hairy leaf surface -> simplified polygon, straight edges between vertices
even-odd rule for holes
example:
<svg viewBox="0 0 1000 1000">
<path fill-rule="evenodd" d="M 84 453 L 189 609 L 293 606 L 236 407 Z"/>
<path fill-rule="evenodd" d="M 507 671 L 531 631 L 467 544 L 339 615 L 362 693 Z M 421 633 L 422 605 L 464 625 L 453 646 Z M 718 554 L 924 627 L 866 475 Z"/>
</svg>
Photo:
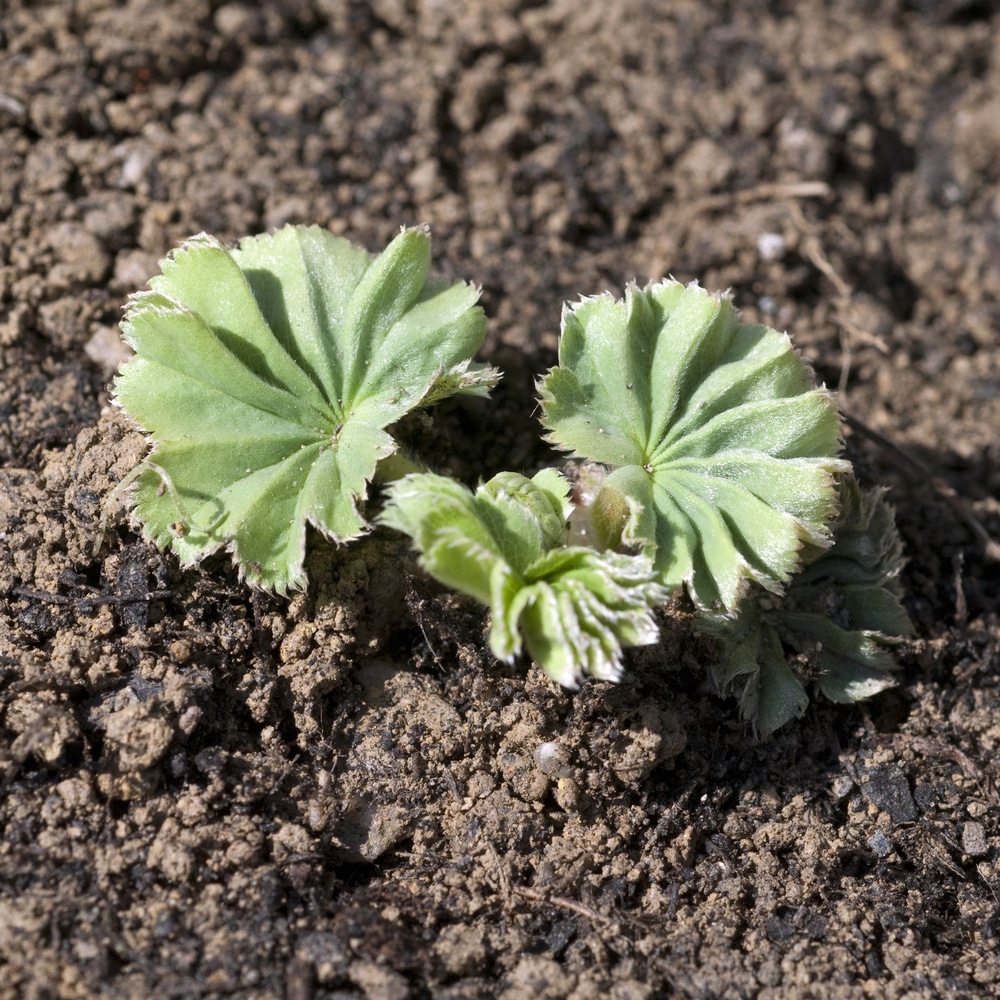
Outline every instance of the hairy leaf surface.
<svg viewBox="0 0 1000 1000">
<path fill-rule="evenodd" d="M 457 392 L 484 394 L 497 378 L 495 371 L 469 361 L 482 342 L 486 323 L 473 286 L 429 281 L 430 237 L 424 229 L 405 229 L 377 258 L 318 227 L 287 227 L 274 234 L 247 238 L 235 250 L 202 233 L 170 255 L 146 292 L 131 296 L 121 328 L 136 354 L 115 380 L 119 403 L 150 433 L 154 448 L 136 480 L 135 507 L 148 537 L 189 565 L 227 545 L 244 575 L 256 585 L 280 591 L 303 586 L 306 525 L 310 524 L 340 543 L 369 529 L 360 508 L 377 465 L 398 447 L 387 429 L 407 412 Z"/>
<path fill-rule="evenodd" d="M 672 591 L 684 586 L 702 609 L 734 609 L 749 580 L 777 592 L 799 565 L 803 548 L 822 548 L 830 543 L 827 525 L 838 509 L 834 473 L 848 468 L 837 456 L 840 438 L 839 416 L 829 393 L 813 386 L 811 371 L 793 351 L 788 338 L 767 327 L 741 324 L 730 302 L 694 286 L 667 281 L 641 289 L 630 285 L 623 301 L 606 294 L 564 309 L 558 364 L 540 384 L 544 423 L 552 444 L 612 468 L 604 489 L 619 493 L 632 512 L 621 528 L 622 542 L 640 544 L 652 557 L 661 582 Z M 622 507 L 603 498 L 609 510 Z"/>
<path fill-rule="evenodd" d="M 490 645 L 497 658 L 510 660 L 525 648 L 545 672 L 567 687 L 576 687 L 584 676 L 617 681 L 621 672 L 622 646 L 654 643 L 658 635 L 652 609 L 666 598 L 666 591 L 656 582 L 649 557 L 597 552 L 588 548 L 565 546 L 569 483 L 550 468 L 529 479 L 514 473 L 501 473 L 472 493 L 450 479 L 432 474 L 409 475 L 393 485 L 381 522 L 412 536 L 424 568 L 441 581 L 491 607 Z"/>
<path fill-rule="evenodd" d="M 765 736 L 804 710 L 808 700 L 801 677 L 813 678 L 822 692 L 834 702 L 851 702 L 869 697 L 895 684 L 896 661 L 891 650 L 914 631 L 900 600 L 899 574 L 903 564 L 902 544 L 894 522 L 894 515 L 881 490 L 861 492 L 852 476 L 846 476 L 841 489 L 842 511 L 834 530 L 834 545 L 794 577 L 783 599 L 761 593 L 746 600 L 735 617 L 709 616 L 699 626 L 718 640 L 721 659 L 710 669 L 720 692 L 739 691 L 742 714 Z"/>
</svg>

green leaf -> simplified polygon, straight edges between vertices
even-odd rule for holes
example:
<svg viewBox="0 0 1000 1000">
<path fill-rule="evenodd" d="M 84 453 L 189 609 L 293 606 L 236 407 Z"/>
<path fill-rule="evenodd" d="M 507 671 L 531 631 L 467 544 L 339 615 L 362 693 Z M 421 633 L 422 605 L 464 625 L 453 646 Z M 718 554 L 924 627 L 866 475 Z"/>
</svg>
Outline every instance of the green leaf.
<svg viewBox="0 0 1000 1000">
<path fill-rule="evenodd" d="M 222 547 L 230 548 L 240 570 L 253 584 L 283 592 L 306 584 L 303 565 L 307 524 L 340 543 L 370 530 L 361 509 L 378 463 L 398 448 L 387 428 L 406 413 L 458 392 L 484 393 L 499 377 L 492 369 L 469 362 L 484 337 L 485 321 L 473 286 L 427 281 L 431 240 L 425 229 L 406 229 L 376 258 L 317 227 L 287 227 L 274 234 L 247 238 L 235 250 L 202 233 L 170 255 L 146 292 L 131 296 L 122 323 L 123 334 L 136 353 L 114 383 L 118 401 L 150 434 L 154 449 L 136 478 L 135 505 L 146 535 L 190 565 Z"/>
<path fill-rule="evenodd" d="M 439 580 L 491 607 L 490 646 L 497 657 L 508 661 L 526 649 L 545 672 L 567 687 L 576 687 L 584 676 L 617 681 L 621 671 L 622 646 L 654 643 L 658 635 L 652 609 L 665 600 L 666 592 L 655 580 L 649 557 L 596 552 L 588 548 L 565 546 L 569 483 L 553 470 L 547 468 L 530 480 L 515 473 L 502 473 L 472 493 L 447 478 L 431 474 L 410 475 L 392 485 L 381 522 L 411 536 L 420 555 L 421 565 Z"/>
<path fill-rule="evenodd" d="M 491 530 L 493 526 L 480 516 L 474 495 L 454 480 L 431 473 L 415 473 L 398 480 L 389 487 L 387 501 L 379 519 L 381 523 L 409 535 L 420 554 L 421 565 L 432 575 L 448 586 L 467 594 L 488 605 L 491 601 L 494 569 L 499 565 L 507 566 L 502 545 Z"/>
<path fill-rule="evenodd" d="M 699 629 L 717 638 L 721 658 L 709 669 L 720 692 L 741 691 L 741 711 L 763 737 L 803 711 L 807 699 L 798 675 L 814 680 L 822 693 L 835 702 L 852 702 L 872 696 L 895 684 L 896 663 L 892 650 L 914 631 L 900 600 L 899 574 L 903 565 L 902 544 L 883 490 L 861 491 L 852 476 L 845 476 L 841 485 L 841 514 L 834 528 L 834 544 L 793 578 L 784 597 L 757 592 L 745 601 L 736 616 L 706 616 L 699 624 Z"/>
<path fill-rule="evenodd" d="M 741 324 L 729 300 L 672 280 L 642 288 L 630 286 L 623 301 L 609 295 L 588 299 L 564 311 L 559 363 L 540 384 L 544 423 L 552 444 L 613 468 L 605 485 L 631 501 L 620 542 L 642 546 L 653 558 L 661 583 L 674 591 L 684 586 L 702 609 L 733 610 L 751 580 L 777 593 L 801 564 L 802 554 L 829 546 L 828 524 L 837 511 L 835 474 L 850 467 L 839 458 L 840 419 L 829 393 L 813 386 L 811 372 L 792 349 L 788 338 L 767 327 Z M 597 538 L 614 535 L 596 519 Z"/>
<path fill-rule="evenodd" d="M 704 617 L 697 622 L 698 630 L 715 638 L 719 647 L 719 660 L 709 665 L 709 672 L 720 695 L 738 694 L 741 717 L 750 722 L 756 735 L 763 739 L 792 719 L 801 716 L 808 704 L 808 696 L 803 685 L 789 665 L 778 632 L 763 612 L 770 598 L 766 597 L 759 602 L 747 599 L 738 616 L 713 615 Z"/>
</svg>

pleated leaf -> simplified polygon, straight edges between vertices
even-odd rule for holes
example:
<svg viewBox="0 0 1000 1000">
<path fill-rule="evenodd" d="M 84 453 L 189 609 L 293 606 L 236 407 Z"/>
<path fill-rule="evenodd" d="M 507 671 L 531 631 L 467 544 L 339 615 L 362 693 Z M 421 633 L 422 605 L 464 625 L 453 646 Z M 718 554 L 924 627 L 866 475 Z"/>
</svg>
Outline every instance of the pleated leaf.
<svg viewBox="0 0 1000 1000">
<path fill-rule="evenodd" d="M 525 649 L 544 671 L 565 686 L 575 688 L 585 676 L 616 681 L 621 675 L 622 647 L 653 643 L 659 637 L 652 609 L 664 601 L 667 592 L 657 583 L 649 557 L 597 552 L 588 548 L 565 546 L 569 483 L 551 468 L 530 479 L 514 473 L 501 473 L 473 493 L 447 478 L 431 474 L 412 474 L 392 485 L 381 522 L 411 536 L 423 567 L 440 581 L 479 600 L 491 608 L 490 646 L 497 658 L 511 660 Z"/>
<path fill-rule="evenodd" d="M 124 366 L 114 385 L 118 401 L 152 437 L 153 450 L 136 477 L 134 503 L 147 536 L 189 566 L 222 547 L 230 548 L 241 573 L 254 584 L 281 592 L 306 585 L 303 565 L 307 524 L 341 543 L 369 530 L 361 508 L 377 464 L 398 448 L 387 428 L 409 411 L 457 392 L 484 393 L 497 380 L 495 371 L 469 361 L 482 342 L 486 323 L 473 286 L 429 281 L 430 237 L 425 229 L 405 229 L 378 258 L 317 227 L 287 227 L 273 234 L 244 239 L 235 250 L 202 233 L 166 258 L 148 290 L 130 297 L 122 323 L 123 334 L 137 356 Z"/>
<path fill-rule="evenodd" d="M 902 545 L 891 510 L 881 490 L 861 491 L 852 476 L 844 476 L 841 492 L 842 511 L 834 530 L 834 544 L 793 578 L 783 599 L 762 592 L 745 600 L 736 616 L 706 616 L 698 627 L 717 638 L 720 657 L 710 670 L 721 693 L 738 692 L 742 713 L 763 737 L 803 711 L 808 701 L 803 680 L 813 680 L 825 696 L 836 702 L 851 702 L 867 698 L 894 685 L 897 666 L 893 650 L 914 631 L 900 600 L 899 574 L 903 564 Z"/>
<path fill-rule="evenodd" d="M 829 545 L 828 524 L 838 510 L 834 474 L 849 467 L 839 459 L 840 419 L 829 393 L 813 385 L 811 372 L 793 350 L 787 337 L 763 326 L 740 324 L 731 303 L 696 286 L 667 281 L 641 288 L 629 286 L 623 301 L 606 294 L 564 309 L 558 364 L 540 383 L 544 424 L 554 445 L 612 468 L 605 489 L 619 492 L 632 511 L 621 527 L 622 544 L 640 544 L 652 557 L 661 583 L 674 591 L 684 586 L 702 609 L 733 610 L 750 580 L 777 592 L 799 566 L 804 549 L 811 552 Z"/>
</svg>

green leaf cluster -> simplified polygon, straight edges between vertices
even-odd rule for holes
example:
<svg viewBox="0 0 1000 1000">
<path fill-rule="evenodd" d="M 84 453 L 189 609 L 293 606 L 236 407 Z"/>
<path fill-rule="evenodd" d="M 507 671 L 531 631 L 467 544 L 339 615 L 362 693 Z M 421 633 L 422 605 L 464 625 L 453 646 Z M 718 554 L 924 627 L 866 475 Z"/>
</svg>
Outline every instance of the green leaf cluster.
<svg viewBox="0 0 1000 1000">
<path fill-rule="evenodd" d="M 566 523 L 573 505 L 568 501 L 569 483 L 554 470 L 546 469 L 530 479 L 515 473 L 500 473 L 473 493 L 448 478 L 431 474 L 412 474 L 393 484 L 381 522 L 412 537 L 424 568 L 441 581 L 492 608 L 490 647 L 498 658 L 510 661 L 524 648 L 546 673 L 567 687 L 576 687 L 584 675 L 609 681 L 620 679 L 622 647 L 653 643 L 659 637 L 652 610 L 667 598 L 647 558 L 599 552 L 589 548 L 565 545 Z"/>
<path fill-rule="evenodd" d="M 136 480 L 135 507 L 148 537 L 189 566 L 222 547 L 231 549 L 239 569 L 253 584 L 280 591 L 306 585 L 303 564 L 307 524 L 339 542 L 357 537 L 370 528 L 361 509 L 378 464 L 398 448 L 388 428 L 408 412 L 457 392 L 484 394 L 499 376 L 493 370 L 469 361 L 484 339 L 485 321 L 473 286 L 429 281 L 430 238 L 426 229 L 405 229 L 378 258 L 317 227 L 287 227 L 274 234 L 244 239 L 235 250 L 204 234 L 189 241 L 162 263 L 162 273 L 129 301 L 121 329 L 136 355 L 115 380 L 116 398 L 150 434 L 154 448 Z"/>
<path fill-rule="evenodd" d="M 834 529 L 834 545 L 796 575 L 782 600 L 759 591 L 744 603 L 735 619 L 707 616 L 699 627 L 717 638 L 720 659 L 710 669 L 719 691 L 739 693 L 741 712 L 764 737 L 806 709 L 808 699 L 802 678 L 814 680 L 822 693 L 835 702 L 851 702 L 867 698 L 895 684 L 896 662 L 891 650 L 914 631 L 901 602 L 899 575 L 904 563 L 901 540 L 895 525 L 894 515 L 881 490 L 862 491 L 851 474 L 841 484 L 842 510 Z"/>
<path fill-rule="evenodd" d="M 782 334 L 763 325 L 743 324 L 728 298 L 670 280 L 582 300 L 564 309 L 558 363 L 538 384 L 547 440 L 576 457 L 574 489 L 558 470 L 498 474 L 473 492 L 400 456 L 392 428 L 405 415 L 457 393 L 485 395 L 500 374 L 471 360 L 484 339 L 485 321 L 474 286 L 430 280 L 430 236 L 424 228 L 404 229 L 377 258 L 316 227 L 288 227 L 229 248 L 203 233 L 173 252 L 147 290 L 130 298 L 121 328 L 136 354 L 115 381 L 117 399 L 151 436 L 152 451 L 129 483 L 146 536 L 190 566 L 223 547 L 230 550 L 241 574 L 256 585 L 281 592 L 305 585 L 304 558 L 308 525 L 340 543 L 370 531 L 366 502 L 373 479 L 391 483 L 379 523 L 409 535 L 427 572 L 490 608 L 490 647 L 500 660 L 526 653 L 560 683 L 573 688 L 586 677 L 617 680 L 625 648 L 657 641 L 656 608 L 686 592 L 720 649 L 710 673 L 721 691 L 738 693 L 743 715 L 764 735 L 804 710 L 809 679 L 836 702 L 866 697 L 892 684 L 892 647 L 912 631 L 897 589 L 902 546 L 881 492 L 862 493 L 840 453 L 840 419 L 834 401 Z"/>
</svg>

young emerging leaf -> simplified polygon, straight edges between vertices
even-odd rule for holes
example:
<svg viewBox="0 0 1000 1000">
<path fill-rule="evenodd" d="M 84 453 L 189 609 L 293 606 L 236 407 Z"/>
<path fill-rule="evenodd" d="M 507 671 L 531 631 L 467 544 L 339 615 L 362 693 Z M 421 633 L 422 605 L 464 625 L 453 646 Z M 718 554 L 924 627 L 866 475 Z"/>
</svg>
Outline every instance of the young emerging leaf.
<svg viewBox="0 0 1000 1000">
<path fill-rule="evenodd" d="M 763 593 L 746 601 L 735 618 L 709 617 L 700 626 L 719 641 L 720 659 L 711 669 L 720 692 L 741 688 L 741 712 L 765 736 L 804 710 L 808 700 L 803 685 L 792 668 L 792 662 L 805 677 L 814 678 L 821 691 L 834 702 L 850 702 L 869 697 L 895 684 L 896 663 L 890 649 L 914 632 L 900 600 L 899 574 L 903 563 L 902 544 L 883 491 L 861 492 L 852 476 L 845 477 L 842 489 L 842 513 L 834 529 L 834 545 L 794 577 L 783 600 Z"/>
<path fill-rule="evenodd" d="M 656 581 L 649 558 L 564 545 L 570 508 L 568 482 L 550 468 L 530 479 L 514 473 L 501 473 L 472 493 L 450 479 L 431 474 L 412 474 L 392 485 L 381 522 L 411 536 L 426 570 L 444 583 L 475 598 L 492 609 L 490 644 L 495 656 L 508 661 L 520 653 L 523 645 L 544 671 L 565 686 L 575 688 L 584 676 L 616 681 L 621 675 L 622 646 L 655 643 L 658 633 L 651 609 L 665 600 L 666 592 Z"/>
<path fill-rule="evenodd" d="M 605 294 L 564 309 L 558 366 L 540 384 L 544 423 L 552 444 L 613 468 L 602 488 L 598 533 L 615 534 L 606 512 L 619 511 L 622 544 L 640 544 L 652 557 L 661 583 L 674 590 L 684 585 L 702 609 L 734 609 L 748 580 L 776 592 L 800 564 L 803 547 L 822 548 L 829 544 L 827 525 L 838 509 L 834 474 L 849 467 L 838 459 L 840 418 L 828 392 L 813 386 L 811 372 L 792 349 L 788 338 L 764 326 L 740 324 L 730 300 L 671 280 L 641 288 L 630 286 L 623 302 Z"/>
<path fill-rule="evenodd" d="M 429 281 L 430 238 L 426 229 L 404 229 L 378 258 L 317 227 L 287 227 L 273 234 L 244 239 L 235 250 L 202 233 L 172 253 L 146 291 L 131 297 L 121 326 L 136 354 L 114 383 L 118 401 L 152 435 L 153 451 L 136 478 L 135 507 L 148 537 L 189 565 L 224 546 L 230 547 L 242 574 L 257 585 L 281 591 L 302 586 L 306 525 L 311 524 L 338 542 L 359 536 L 368 527 L 359 509 L 378 463 L 397 449 L 387 428 L 409 411 L 457 392 L 484 394 L 499 376 L 490 368 L 469 362 L 483 340 L 485 321 L 473 286 Z"/>
</svg>

